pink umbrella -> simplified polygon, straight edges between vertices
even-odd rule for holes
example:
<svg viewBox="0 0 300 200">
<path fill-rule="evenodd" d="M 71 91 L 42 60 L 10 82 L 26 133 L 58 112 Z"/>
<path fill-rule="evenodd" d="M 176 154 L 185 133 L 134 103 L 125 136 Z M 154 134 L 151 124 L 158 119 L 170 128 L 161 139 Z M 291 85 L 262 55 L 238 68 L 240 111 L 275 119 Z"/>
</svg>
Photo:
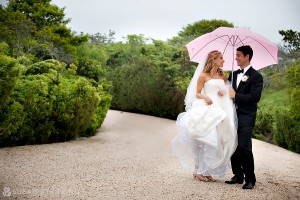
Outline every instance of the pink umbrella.
<svg viewBox="0 0 300 200">
<path fill-rule="evenodd" d="M 223 69 L 226 70 L 231 70 L 238 69 L 237 64 L 235 60 L 236 49 L 240 46 L 245 45 L 250 45 L 253 50 L 253 56 L 251 61 L 251 65 L 257 70 L 274 64 L 278 64 L 278 47 L 272 43 L 264 37 L 258 34 L 252 32 L 245 28 L 238 28 L 220 27 L 215 30 L 209 33 L 203 35 L 195 39 L 187 44 L 186 46 L 189 52 L 190 60 L 199 63 L 211 50 L 217 50 L 222 51 L 225 62 Z M 226 66 L 226 62 L 228 63 Z"/>
</svg>

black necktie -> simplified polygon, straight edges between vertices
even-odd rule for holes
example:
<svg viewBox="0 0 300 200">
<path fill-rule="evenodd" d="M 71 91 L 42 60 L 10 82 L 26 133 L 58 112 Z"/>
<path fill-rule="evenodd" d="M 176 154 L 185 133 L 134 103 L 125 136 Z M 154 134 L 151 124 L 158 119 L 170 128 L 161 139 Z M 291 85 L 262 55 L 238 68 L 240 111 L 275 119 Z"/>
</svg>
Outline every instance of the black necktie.
<svg viewBox="0 0 300 200">
<path fill-rule="evenodd" d="M 244 69 L 238 69 L 237 72 L 238 74 L 243 73 L 244 73 Z"/>
</svg>

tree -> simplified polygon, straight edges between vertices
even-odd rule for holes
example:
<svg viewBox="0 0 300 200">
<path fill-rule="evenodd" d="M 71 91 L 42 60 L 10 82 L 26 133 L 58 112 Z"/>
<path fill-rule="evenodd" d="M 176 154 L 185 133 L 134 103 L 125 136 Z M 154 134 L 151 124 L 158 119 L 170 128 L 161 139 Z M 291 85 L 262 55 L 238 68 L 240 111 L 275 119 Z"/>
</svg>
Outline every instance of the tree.
<svg viewBox="0 0 300 200">
<path fill-rule="evenodd" d="M 178 35 L 182 37 L 191 37 L 195 38 L 215 30 L 216 29 L 223 26 L 224 27 L 233 27 L 233 24 L 228 22 L 224 20 L 219 20 L 216 19 L 212 20 L 204 20 L 198 21 L 192 24 L 189 24 L 185 27 L 184 27 L 182 31 L 180 31 Z"/>
<path fill-rule="evenodd" d="M 70 19 L 64 19 L 65 16 L 64 11 L 65 8 L 59 8 L 58 6 L 51 4 L 51 0 L 10 0 L 7 9 L 10 12 L 16 12 L 18 11 L 22 13 L 36 25 L 39 31 L 40 30 L 45 26 L 60 25 L 66 25 L 69 21 L 70 23 Z"/>
<path fill-rule="evenodd" d="M 10 47 L 10 52 L 14 57 L 18 57 L 24 53 L 25 52 L 26 53 L 30 47 L 29 46 L 33 39 L 31 35 L 33 35 L 32 34 L 36 28 L 35 26 L 30 19 L 27 19 L 25 15 L 21 12 L 20 11 L 12 12 L 4 11 L 2 12 L 1 13 L 1 17 L 0 26 L 1 24 L 0 39 L 1 41 L 5 41 Z"/>
<path fill-rule="evenodd" d="M 298 59 L 291 63 L 289 67 L 286 72 L 285 79 L 286 79 L 289 90 L 291 103 L 290 108 L 291 111 L 298 121 L 300 118 L 300 58 L 298 58 Z"/>
<path fill-rule="evenodd" d="M 84 76 L 88 78 L 94 79 L 95 81 L 99 81 L 99 80 L 104 78 L 105 76 L 105 70 L 103 66 L 106 64 L 107 56 L 105 47 L 103 43 L 101 45 L 101 43 L 97 45 L 93 43 L 86 42 L 78 47 L 77 49 L 78 61 L 78 66 L 77 71 L 78 75 Z"/>
<path fill-rule="evenodd" d="M 192 24 L 189 24 L 182 29 L 178 34 L 179 35 L 169 40 L 169 43 L 173 45 L 178 46 L 183 45 L 204 34 L 211 32 L 220 27 L 233 27 L 233 24 L 223 20 L 212 19 L 214 20 L 204 20 L 198 21 Z"/>
<path fill-rule="evenodd" d="M 65 18 L 64 8 L 59 8 L 58 6 L 50 4 L 51 0 L 10 0 L 6 8 L 1 7 L 0 20 L 1 29 L 0 34 L 0 40 L 9 44 L 11 53 L 15 58 L 23 54 L 32 54 L 36 57 L 41 60 L 52 58 L 68 63 L 77 63 L 76 52 L 76 47 L 88 39 L 88 35 L 76 35 L 76 31 L 75 33 L 65 26 L 71 20 Z"/>
<path fill-rule="evenodd" d="M 279 33 L 283 36 L 283 40 L 285 43 L 285 47 L 286 47 L 291 51 L 296 51 L 300 50 L 300 32 L 298 32 L 291 30 L 283 31 L 285 30 L 279 30 Z"/>
<path fill-rule="evenodd" d="M 90 42 L 98 45 L 99 44 L 103 43 L 104 44 L 110 44 L 114 41 L 115 37 L 114 39 L 115 32 L 111 30 L 109 30 L 108 36 L 107 34 L 103 34 L 99 33 L 99 32 L 90 36 L 89 39 Z"/>
</svg>

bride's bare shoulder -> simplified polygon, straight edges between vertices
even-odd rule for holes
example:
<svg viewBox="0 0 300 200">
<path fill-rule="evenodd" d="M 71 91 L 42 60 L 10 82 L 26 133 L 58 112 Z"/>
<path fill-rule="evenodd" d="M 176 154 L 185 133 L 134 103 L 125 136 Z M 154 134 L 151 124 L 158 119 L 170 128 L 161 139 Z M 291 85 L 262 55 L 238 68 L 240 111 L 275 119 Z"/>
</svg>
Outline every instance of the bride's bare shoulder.
<svg viewBox="0 0 300 200">
<path fill-rule="evenodd" d="M 201 79 L 205 82 L 210 79 L 210 75 L 207 73 L 202 72 L 199 77 Z"/>
<path fill-rule="evenodd" d="M 208 73 L 202 72 L 200 75 L 200 77 L 208 77 L 210 75 Z"/>
</svg>

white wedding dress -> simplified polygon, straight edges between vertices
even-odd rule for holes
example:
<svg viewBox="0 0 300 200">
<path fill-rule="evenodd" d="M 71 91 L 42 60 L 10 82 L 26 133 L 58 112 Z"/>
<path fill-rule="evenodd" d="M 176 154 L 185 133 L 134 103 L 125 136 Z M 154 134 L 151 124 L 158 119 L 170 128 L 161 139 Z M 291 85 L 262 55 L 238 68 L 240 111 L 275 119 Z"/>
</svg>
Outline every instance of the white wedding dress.
<svg viewBox="0 0 300 200">
<path fill-rule="evenodd" d="M 178 133 L 172 141 L 173 150 L 176 156 L 179 160 L 183 168 L 206 176 L 222 176 L 226 173 L 227 169 L 231 167 L 230 158 L 237 146 L 237 134 L 236 127 L 237 121 L 234 104 L 229 97 L 228 90 L 223 80 L 219 79 L 210 79 L 204 83 L 204 86 L 202 92 L 212 98 L 213 104 L 209 105 L 206 103 L 204 99 L 196 99 L 187 111 L 179 114 L 176 123 L 178 129 Z M 225 93 L 222 97 L 217 94 L 221 90 Z M 195 165 L 200 167 L 195 170 Z"/>
</svg>

